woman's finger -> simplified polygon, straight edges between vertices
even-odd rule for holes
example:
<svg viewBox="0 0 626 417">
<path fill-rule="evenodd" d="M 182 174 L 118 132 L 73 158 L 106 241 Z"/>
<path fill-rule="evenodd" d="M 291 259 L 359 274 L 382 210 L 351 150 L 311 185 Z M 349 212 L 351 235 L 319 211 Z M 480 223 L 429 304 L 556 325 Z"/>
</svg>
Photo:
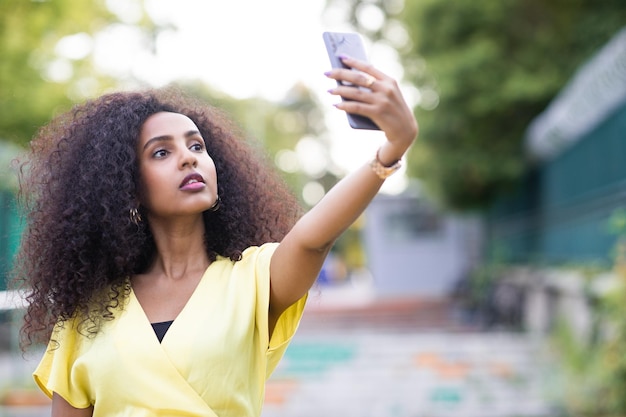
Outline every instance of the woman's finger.
<svg viewBox="0 0 626 417">
<path fill-rule="evenodd" d="M 376 100 L 373 90 L 363 87 L 357 87 L 353 84 L 351 85 L 340 85 L 328 90 L 329 94 L 336 95 L 348 100 L 360 101 L 366 103 L 374 103 Z M 377 87 L 378 88 L 382 87 L 379 84 Z"/>
<path fill-rule="evenodd" d="M 348 56 L 342 55 L 340 58 L 344 64 L 350 68 L 355 69 L 369 75 L 381 80 L 390 78 L 386 74 L 376 68 L 368 62 L 361 61 Z"/>
<path fill-rule="evenodd" d="M 371 75 L 357 71 L 352 70 L 348 69 L 335 69 L 326 73 L 329 78 L 335 79 L 339 85 L 349 86 L 354 87 L 354 86 L 372 89 L 379 80 Z"/>
<path fill-rule="evenodd" d="M 348 68 L 336 68 L 326 73 L 326 75 L 338 81 L 339 83 L 347 85 L 354 85 L 370 89 L 374 89 L 377 82 L 391 80 L 391 78 L 368 63 L 345 56 L 341 56 L 340 58 Z"/>
</svg>

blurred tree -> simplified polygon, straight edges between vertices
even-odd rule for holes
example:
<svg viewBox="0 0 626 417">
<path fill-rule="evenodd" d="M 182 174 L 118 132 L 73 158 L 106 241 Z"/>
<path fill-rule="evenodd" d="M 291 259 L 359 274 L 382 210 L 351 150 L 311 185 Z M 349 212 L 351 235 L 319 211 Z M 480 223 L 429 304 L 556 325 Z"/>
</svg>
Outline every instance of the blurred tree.
<svg viewBox="0 0 626 417">
<path fill-rule="evenodd" d="M 55 47 L 58 41 L 65 36 L 80 33 L 90 33 L 110 22 L 111 18 L 100 2 L 76 2 L 69 0 L 40 1 L 5 0 L 0 3 L 0 95 L 0 138 L 23 144 L 27 142 L 37 128 L 50 118 L 51 112 L 58 107 L 66 107 L 70 105 L 70 99 L 67 94 L 69 79 L 59 81 L 80 65 L 80 61 L 75 62 L 57 57 L 55 53 Z"/>
<path fill-rule="evenodd" d="M 513 0 L 493 1 L 405 0 L 403 9 L 401 0 L 328 0 L 330 8 L 341 6 L 349 15 L 354 28 L 374 40 L 383 40 L 398 50 L 405 68 L 405 79 L 420 89 L 423 102 L 416 110 L 420 123 L 420 138 L 409 155 L 409 173 L 422 179 L 432 194 L 447 207 L 454 209 L 472 209 L 484 207 L 496 197 L 514 186 L 527 165 L 522 146 L 525 130 L 531 120 L 539 114 L 572 76 L 578 67 L 626 23 L 626 9 L 622 0 Z M 375 19 L 374 5 L 385 19 Z M 400 23 L 407 36 L 398 36 Z M 406 43 L 392 42 L 405 37 Z"/>
<path fill-rule="evenodd" d="M 119 80 L 97 69 L 93 61 L 93 52 L 96 35 L 112 25 L 137 27 L 143 34 L 148 48 L 160 29 L 152 23 L 139 0 L 128 0 L 123 6 L 128 10 L 132 9 L 139 13 L 132 22 L 123 22 L 124 16 L 112 12 L 107 6 L 115 2 L 102 0 L 79 2 L 68 0 L 3 0 L 0 4 L 0 101 L 0 138 L 19 144 L 26 144 L 39 126 L 43 125 L 56 112 L 66 110 L 76 101 L 91 97 L 119 84 Z"/>
</svg>

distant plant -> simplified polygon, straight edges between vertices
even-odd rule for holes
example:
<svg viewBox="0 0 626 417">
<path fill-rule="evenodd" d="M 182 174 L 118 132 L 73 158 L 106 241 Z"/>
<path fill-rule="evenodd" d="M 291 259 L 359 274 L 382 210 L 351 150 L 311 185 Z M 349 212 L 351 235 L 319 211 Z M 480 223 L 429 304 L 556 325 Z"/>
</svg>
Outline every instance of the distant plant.
<svg viewBox="0 0 626 417">
<path fill-rule="evenodd" d="M 618 210 L 612 216 L 609 223 L 611 230 L 618 236 L 614 254 L 613 279 L 610 287 L 598 292 L 587 292 L 594 320 L 592 330 L 586 338 L 576 337 L 572 329 L 562 321 L 554 328 L 553 339 L 558 355 L 564 366 L 564 391 L 565 407 L 572 415 L 594 417 L 619 417 L 626 416 L 626 210 Z"/>
</svg>

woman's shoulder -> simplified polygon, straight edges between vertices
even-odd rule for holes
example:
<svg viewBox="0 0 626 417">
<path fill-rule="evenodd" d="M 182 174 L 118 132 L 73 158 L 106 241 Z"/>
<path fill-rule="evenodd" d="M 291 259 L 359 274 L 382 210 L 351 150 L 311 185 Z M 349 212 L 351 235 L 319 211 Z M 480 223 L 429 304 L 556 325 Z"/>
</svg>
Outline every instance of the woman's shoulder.
<svg viewBox="0 0 626 417">
<path fill-rule="evenodd" d="M 271 256 L 280 243 L 276 242 L 268 242 L 261 245 L 251 246 L 247 248 L 242 252 L 242 256 L 241 261 L 248 260 L 260 256 L 267 256 L 271 257 Z"/>
<path fill-rule="evenodd" d="M 240 258 L 235 261 L 225 257 L 218 257 L 214 263 L 225 265 L 223 266 L 230 265 L 227 269 L 231 271 L 232 274 L 257 275 L 261 272 L 261 275 L 269 274 L 269 267 L 270 261 L 275 250 L 278 246 L 278 242 L 269 242 L 263 244 L 250 246 L 243 251 Z M 221 270 L 226 271 L 226 269 Z"/>
</svg>

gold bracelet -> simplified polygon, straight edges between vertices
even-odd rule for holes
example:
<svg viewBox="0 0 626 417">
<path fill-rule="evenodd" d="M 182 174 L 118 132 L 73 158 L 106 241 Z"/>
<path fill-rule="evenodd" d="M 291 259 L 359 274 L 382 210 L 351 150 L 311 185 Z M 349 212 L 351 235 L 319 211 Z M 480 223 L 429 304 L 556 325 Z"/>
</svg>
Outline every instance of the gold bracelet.
<svg viewBox="0 0 626 417">
<path fill-rule="evenodd" d="M 369 164 L 373 171 L 379 178 L 383 180 L 387 178 L 394 173 L 400 169 L 402 165 L 400 160 L 396 160 L 391 166 L 387 166 L 383 165 L 379 158 L 379 148 L 375 155 L 375 156 Z"/>
</svg>

